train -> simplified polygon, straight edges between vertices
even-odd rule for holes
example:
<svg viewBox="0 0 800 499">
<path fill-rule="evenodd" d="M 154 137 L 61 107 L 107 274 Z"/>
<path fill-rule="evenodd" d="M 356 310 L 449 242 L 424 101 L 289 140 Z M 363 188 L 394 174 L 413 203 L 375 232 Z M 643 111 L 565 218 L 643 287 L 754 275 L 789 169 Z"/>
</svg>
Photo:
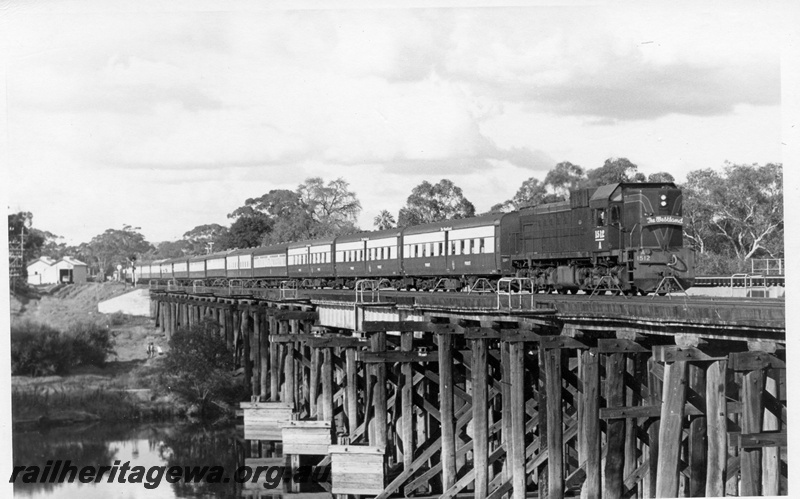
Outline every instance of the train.
<svg viewBox="0 0 800 499">
<path fill-rule="evenodd" d="M 471 290 L 479 284 L 495 288 L 501 277 L 529 283 L 532 290 L 562 293 L 609 291 L 628 294 L 662 293 L 670 289 L 692 287 L 694 276 L 694 251 L 683 243 L 682 191 L 672 182 L 647 182 L 643 183 L 617 183 L 572 191 L 568 200 L 528 207 L 507 213 L 496 213 L 394 229 L 366 232 L 253 248 L 229 250 L 203 255 L 140 263 L 137 274 L 139 281 L 161 282 L 168 281 L 186 285 L 200 281 L 207 286 L 226 286 L 236 279 L 250 287 L 278 287 L 287 281 L 306 288 L 353 288 L 360 279 L 384 281 L 387 286 L 402 290 Z"/>
</svg>

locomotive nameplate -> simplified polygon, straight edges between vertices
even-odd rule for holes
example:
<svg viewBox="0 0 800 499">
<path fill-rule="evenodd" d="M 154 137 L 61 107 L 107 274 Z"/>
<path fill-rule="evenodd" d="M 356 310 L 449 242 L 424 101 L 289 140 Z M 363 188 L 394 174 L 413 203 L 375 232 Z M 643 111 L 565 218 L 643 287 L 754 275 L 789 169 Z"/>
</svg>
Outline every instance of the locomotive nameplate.
<svg viewBox="0 0 800 499">
<path fill-rule="evenodd" d="M 683 225 L 683 217 L 679 216 L 667 215 L 663 215 L 659 216 L 655 216 L 645 217 L 645 221 L 644 225 L 661 225 L 665 224 L 674 225 Z"/>
</svg>

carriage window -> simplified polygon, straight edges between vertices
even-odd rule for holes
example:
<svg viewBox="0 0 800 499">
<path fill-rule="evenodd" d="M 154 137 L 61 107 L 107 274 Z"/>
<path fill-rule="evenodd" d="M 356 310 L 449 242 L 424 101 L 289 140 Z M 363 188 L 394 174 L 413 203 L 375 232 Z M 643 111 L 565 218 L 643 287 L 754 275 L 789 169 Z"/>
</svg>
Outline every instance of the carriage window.
<svg viewBox="0 0 800 499">
<path fill-rule="evenodd" d="M 419 247 L 420 245 L 418 244 L 414 246 L 415 251 L 414 252 L 414 257 L 419 257 L 419 252 L 420 254 Z"/>
<path fill-rule="evenodd" d="M 480 251 L 480 253 L 485 253 L 485 238 L 482 238 L 478 241 L 480 241 L 480 247 L 479 245 Z"/>
<path fill-rule="evenodd" d="M 605 209 L 597 209 L 596 212 L 596 226 L 600 227 L 605 225 Z"/>
<path fill-rule="evenodd" d="M 444 256 L 444 244 L 445 243 L 442 242 L 438 243 L 438 252 L 437 254 L 441 256 Z"/>
<path fill-rule="evenodd" d="M 451 245 L 450 252 L 451 255 L 456 255 L 457 253 L 456 249 L 457 247 L 455 241 L 451 241 Z"/>
<path fill-rule="evenodd" d="M 469 255 L 469 250 L 465 240 L 461 240 L 460 242 L 461 254 L 467 255 L 468 253 Z"/>
</svg>

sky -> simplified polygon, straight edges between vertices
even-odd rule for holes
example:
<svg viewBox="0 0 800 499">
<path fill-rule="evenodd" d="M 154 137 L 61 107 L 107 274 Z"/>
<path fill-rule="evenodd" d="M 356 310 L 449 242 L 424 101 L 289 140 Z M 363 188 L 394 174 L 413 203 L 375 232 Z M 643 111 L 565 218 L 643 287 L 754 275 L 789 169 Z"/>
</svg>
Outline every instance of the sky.
<svg viewBox="0 0 800 499">
<path fill-rule="evenodd" d="M 667 171 L 681 181 L 691 169 L 723 168 L 724 164 L 782 162 L 781 36 L 786 12 L 773 4 L 717 3 L 507 5 L 451 3 L 434 8 L 392 8 L 400 3 L 316 2 L 262 4 L 243 2 L 122 1 L 1 1 L 5 35 L 4 98 L 8 212 L 32 211 L 34 226 L 64 237 L 68 245 L 84 242 L 112 227 L 137 226 L 150 242 L 176 240 L 198 224 L 231 224 L 226 214 L 272 189 L 294 189 L 308 177 L 345 178 L 363 206 L 359 225 L 368 231 L 380 210 L 397 213 L 416 184 L 452 179 L 479 212 L 512 197 L 524 179 L 543 177 L 558 162 L 569 161 L 587 169 L 600 167 L 608 157 L 628 157 L 645 174 Z"/>
</svg>

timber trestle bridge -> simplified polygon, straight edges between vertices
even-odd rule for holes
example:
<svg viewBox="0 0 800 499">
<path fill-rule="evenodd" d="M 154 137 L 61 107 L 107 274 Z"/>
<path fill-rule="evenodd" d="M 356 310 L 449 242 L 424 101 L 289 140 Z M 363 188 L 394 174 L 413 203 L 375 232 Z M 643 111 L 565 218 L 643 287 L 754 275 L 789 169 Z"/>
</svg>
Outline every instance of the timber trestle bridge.
<svg viewBox="0 0 800 499">
<path fill-rule="evenodd" d="M 787 495 L 785 308 L 783 300 L 717 300 L 682 297 L 565 296 L 390 292 L 359 294 L 329 290 L 301 290 L 289 300 L 272 290 L 218 294 L 188 290 L 151 290 L 151 314 L 168 338 L 177 328 L 208 319 L 217 322 L 241 369 L 251 402 L 243 402 L 245 439 L 282 440 L 283 452 L 296 464 L 302 455 L 313 455 L 332 468 L 329 496 L 396 497 L 548 497 L 619 498 Z"/>
</svg>

